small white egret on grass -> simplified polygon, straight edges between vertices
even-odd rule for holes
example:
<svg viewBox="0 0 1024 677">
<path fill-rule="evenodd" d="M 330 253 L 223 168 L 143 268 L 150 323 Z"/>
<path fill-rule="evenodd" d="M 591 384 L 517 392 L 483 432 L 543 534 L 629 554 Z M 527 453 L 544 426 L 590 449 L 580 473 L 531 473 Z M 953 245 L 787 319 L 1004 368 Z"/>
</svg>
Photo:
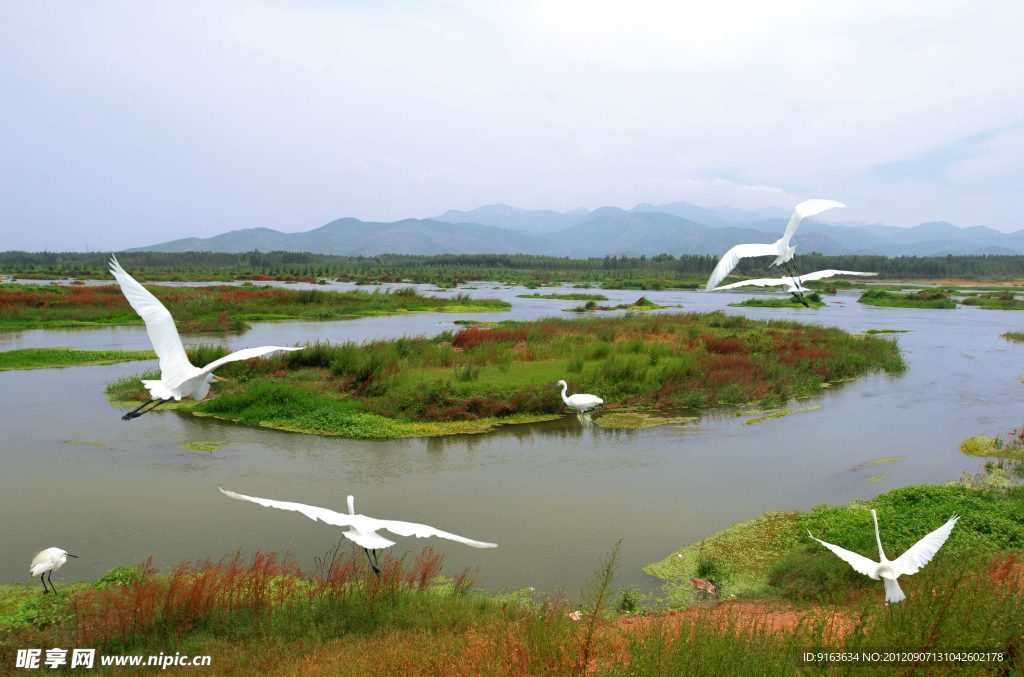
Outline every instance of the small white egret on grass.
<svg viewBox="0 0 1024 677">
<path fill-rule="evenodd" d="M 863 276 L 877 276 L 877 272 L 861 272 L 826 269 L 792 277 L 751 279 L 717 287 L 709 291 L 718 291 L 747 286 L 768 287 L 783 286 L 785 292 L 792 294 L 809 291 L 803 284 L 806 281 L 825 279 L 840 275 Z"/>
<path fill-rule="evenodd" d="M 795 246 L 790 246 L 790 241 L 803 218 L 815 215 L 835 207 L 845 207 L 840 203 L 832 200 L 812 199 L 797 205 L 782 237 L 772 244 L 743 244 L 734 246 L 724 254 L 709 278 L 704 291 L 709 291 L 716 287 L 735 267 L 741 258 L 755 257 L 772 255 L 778 257 L 770 265 L 788 264 L 795 252 Z"/>
<path fill-rule="evenodd" d="M 477 548 L 496 548 L 497 544 L 477 541 L 446 532 L 426 525 L 401 521 L 375 519 L 354 513 L 354 496 L 348 496 L 349 514 L 336 512 L 328 509 L 299 503 L 279 501 L 243 495 L 218 487 L 221 492 L 232 498 L 256 503 L 263 506 L 299 512 L 314 520 L 319 520 L 331 525 L 351 527 L 341 534 L 363 548 L 371 567 L 379 577 L 380 573 L 376 550 L 391 547 L 395 543 L 375 532 L 384 529 L 402 536 L 415 536 L 421 538 L 434 536 L 453 540 Z M 369 560 L 371 549 L 373 553 L 373 561 Z"/>
<path fill-rule="evenodd" d="M 161 374 L 160 380 L 143 380 L 143 384 L 151 394 L 151 400 L 123 416 L 123 421 L 135 418 L 154 409 L 172 398 L 177 401 L 188 396 L 199 402 L 206 396 L 213 381 L 227 381 L 211 372 L 227 363 L 255 358 L 276 351 L 294 351 L 302 348 L 267 346 L 240 350 L 214 361 L 200 369 L 191 364 L 179 336 L 172 316 L 159 300 L 121 268 L 115 257 L 110 260 L 111 271 L 130 305 L 144 320 L 149 338 L 158 357 Z M 155 401 L 155 405 L 143 410 Z"/>
<path fill-rule="evenodd" d="M 65 551 L 55 547 L 52 547 L 39 552 L 33 559 L 30 566 L 30 576 L 34 577 L 39 574 L 44 587 L 44 594 L 51 591 L 47 589 L 45 575 L 49 573 L 50 587 L 54 593 L 55 588 L 52 582 L 52 572 L 60 568 L 66 561 L 67 557 L 77 558 L 77 556 L 69 554 Z"/>
<path fill-rule="evenodd" d="M 577 410 L 580 415 L 603 404 L 603 399 L 589 394 L 577 394 L 567 397 L 566 394 L 568 386 L 566 380 L 559 380 L 555 386 L 562 386 L 561 397 L 566 406 Z"/>
<path fill-rule="evenodd" d="M 823 545 L 849 564 L 854 570 L 875 580 L 882 579 L 886 595 L 886 601 L 891 604 L 903 601 L 906 597 L 896 579 L 902 575 L 911 575 L 916 573 L 930 561 L 946 541 L 959 518 L 956 514 L 946 523 L 921 539 L 896 560 L 890 561 L 885 556 L 880 539 L 876 512 L 872 508 L 871 513 L 873 518 L 880 562 L 875 562 L 863 556 L 816 538 L 808 531 L 809 536 Z"/>
</svg>

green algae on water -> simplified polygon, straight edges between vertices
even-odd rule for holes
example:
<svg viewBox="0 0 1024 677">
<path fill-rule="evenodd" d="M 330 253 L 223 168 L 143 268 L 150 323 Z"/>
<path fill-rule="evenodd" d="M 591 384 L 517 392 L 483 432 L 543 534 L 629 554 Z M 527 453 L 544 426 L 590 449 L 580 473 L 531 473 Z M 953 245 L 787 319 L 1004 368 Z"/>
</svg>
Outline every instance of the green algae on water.
<svg viewBox="0 0 1024 677">
<path fill-rule="evenodd" d="M 822 408 L 820 404 L 815 406 L 793 409 L 779 410 L 760 417 L 751 419 L 744 422 L 742 425 L 748 425 L 762 422 L 777 418 L 780 418 L 794 413 L 811 411 Z"/>
<path fill-rule="evenodd" d="M 611 429 L 640 429 L 669 424 L 680 424 L 698 420 L 699 417 L 661 417 L 653 414 L 639 413 L 609 413 L 601 416 L 594 421 L 599 427 Z"/>
<path fill-rule="evenodd" d="M 180 444 L 179 448 L 192 451 L 215 452 L 229 445 L 231 443 L 224 441 L 198 441 L 196 442 L 192 442 Z"/>
</svg>

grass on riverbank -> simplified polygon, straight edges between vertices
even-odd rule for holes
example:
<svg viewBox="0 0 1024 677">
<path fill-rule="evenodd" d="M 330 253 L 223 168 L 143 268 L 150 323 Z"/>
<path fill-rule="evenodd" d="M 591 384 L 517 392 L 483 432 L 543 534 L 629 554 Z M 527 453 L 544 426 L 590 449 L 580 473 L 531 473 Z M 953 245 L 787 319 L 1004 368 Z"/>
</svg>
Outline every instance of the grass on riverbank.
<svg viewBox="0 0 1024 677">
<path fill-rule="evenodd" d="M 488 312 L 508 310 L 512 304 L 496 299 L 475 299 L 461 293 L 451 298 L 422 296 L 413 288 L 368 292 L 364 291 L 294 290 L 248 284 L 237 286 L 179 287 L 153 286 L 148 288 L 168 309 L 174 318 L 180 332 L 239 331 L 249 328 L 251 322 L 288 319 L 333 320 L 356 316 L 388 315 L 409 312 Z M 142 320 L 131 308 L 118 286 L 13 285 L 0 285 L 0 329 L 52 328 L 142 324 Z"/>
<path fill-rule="evenodd" d="M 768 405 L 817 394 L 827 382 L 852 378 L 877 368 L 895 374 L 906 368 L 895 342 L 877 337 L 855 337 L 841 330 L 781 321 L 757 321 L 716 312 L 566 319 L 552 318 L 488 328 L 475 326 L 429 338 L 419 337 L 344 344 L 316 343 L 301 351 L 226 366 L 217 372 L 235 382 L 215 386 L 216 398 L 203 402 L 178 405 L 200 415 L 287 430 L 372 439 L 482 431 L 497 424 L 551 419 L 565 410 L 552 384 L 566 378 L 572 392 L 588 392 L 604 398 L 606 408 L 691 409 L 724 404 L 759 402 Z M 122 403 L 149 398 L 138 376 L 112 382 L 106 390 L 110 400 Z M 195 363 L 199 366 L 215 359 L 226 349 L 217 345 Z"/>
<path fill-rule="evenodd" d="M 861 295 L 858 302 L 863 304 L 884 307 L 919 308 L 944 309 L 955 309 L 957 304 L 949 295 L 948 291 L 940 290 L 924 290 L 914 293 L 897 293 L 876 289 L 870 289 Z"/>
<path fill-rule="evenodd" d="M 1024 665 L 1019 647 L 1024 643 L 1024 568 L 1014 552 L 1020 550 L 1020 492 L 984 492 L 962 485 L 955 487 L 911 487 L 875 498 L 883 541 L 892 555 L 956 511 L 964 515 L 939 555 L 919 573 L 899 580 L 908 597 L 892 622 L 882 602 L 882 583 L 843 571 L 851 568 L 801 533 L 808 526 L 819 537 L 874 557 L 874 540 L 868 504 L 798 513 L 769 513 L 729 538 L 715 534 L 682 575 L 700 571 L 732 592 L 737 571 L 725 569 L 729 554 L 754 551 L 751 569 L 768 570 L 767 592 L 734 603 L 724 602 L 671 614 L 645 614 L 630 589 L 616 590 L 619 547 L 604 559 L 578 598 L 541 595 L 525 588 L 492 595 L 474 590 L 466 574 L 440 578 L 442 558 L 427 547 L 417 557 L 385 558 L 379 581 L 367 568 L 362 553 L 343 545 L 318 558 L 313 571 L 304 572 L 286 558 L 260 554 L 180 565 L 162 576 L 149 565 L 116 568 L 95 583 L 62 584 L 57 595 L 41 595 L 37 585 L 0 586 L 0 671 L 13 672 L 17 649 L 28 647 L 96 647 L 96 675 L 138 674 L 139 668 L 102 666 L 101 655 L 211 655 L 206 675 L 469 675 L 736 676 L 847 674 L 848 664 L 804 665 L 804 651 L 1001 651 L 1003 660 L 971 665 L 972 673 L 1016 675 Z M 892 675 L 892 664 L 863 662 L 855 674 Z M 928 674 L 965 674 L 958 663 L 924 664 Z"/>
<path fill-rule="evenodd" d="M 785 308 L 804 307 L 800 299 L 794 295 L 788 298 L 768 297 L 756 297 L 747 299 L 742 302 L 732 303 L 727 305 L 734 307 L 754 307 Z M 822 301 L 819 292 L 815 292 L 803 296 L 809 307 L 827 307 L 827 304 Z"/>
<path fill-rule="evenodd" d="M 156 360 L 154 351 L 122 351 L 118 350 L 102 351 L 92 351 L 60 347 L 58 348 L 41 348 L 0 351 L 0 371 L 110 364 L 129 361 Z"/>
</svg>

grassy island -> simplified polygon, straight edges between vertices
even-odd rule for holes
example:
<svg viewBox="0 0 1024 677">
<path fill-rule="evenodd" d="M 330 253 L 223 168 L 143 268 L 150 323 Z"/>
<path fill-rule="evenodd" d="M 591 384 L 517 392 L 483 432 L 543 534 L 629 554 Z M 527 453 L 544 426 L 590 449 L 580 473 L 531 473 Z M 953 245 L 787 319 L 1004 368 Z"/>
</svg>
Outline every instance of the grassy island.
<svg viewBox="0 0 1024 677">
<path fill-rule="evenodd" d="M 341 292 L 325 290 L 296 290 L 245 283 L 239 286 L 175 287 L 155 285 L 148 288 L 170 311 L 182 332 L 245 330 L 255 321 L 286 320 L 335 320 L 349 317 L 396 314 L 410 312 L 483 312 L 508 310 L 512 304 L 495 299 L 476 299 L 460 294 L 450 298 L 422 296 L 412 287 L 370 292 L 359 290 Z M 133 311 L 117 285 L 100 286 L 2 284 L 0 288 L 0 329 L 53 328 L 142 324 L 142 319 Z"/>
<path fill-rule="evenodd" d="M 985 309 L 1016 310 L 1024 310 L 1024 300 L 1016 298 L 1014 292 L 1010 291 L 1004 292 L 991 292 L 968 296 L 961 301 L 962 305 L 977 306 Z"/>
<path fill-rule="evenodd" d="M 783 308 L 804 307 L 799 298 L 795 296 L 790 296 L 789 298 L 767 297 L 756 297 L 748 299 L 742 302 L 732 303 L 727 305 L 734 307 L 756 307 Z M 819 292 L 815 292 L 803 296 L 809 307 L 827 307 L 827 304 L 822 301 Z"/>
<path fill-rule="evenodd" d="M 74 348 L 57 347 L 59 348 L 41 348 L 0 351 L 0 371 L 111 364 L 120 362 L 146 360 L 156 360 L 154 351 L 122 351 L 118 350 L 102 351 L 79 350 Z"/>
<path fill-rule="evenodd" d="M 188 400 L 174 406 L 198 415 L 292 431 L 362 438 L 387 438 L 486 431 L 495 425 L 556 417 L 566 411 L 552 384 L 566 378 L 572 391 L 601 395 L 608 408 L 678 409 L 756 402 L 768 405 L 817 394 L 827 382 L 852 378 L 877 368 L 896 373 L 906 368 L 895 342 L 883 338 L 851 335 L 841 330 L 781 321 L 757 321 L 715 312 L 540 320 L 468 327 L 431 338 L 418 337 L 345 344 L 316 343 L 301 351 L 226 366 L 217 373 L 235 382 L 216 385 L 213 398 L 198 404 Z M 107 393 L 112 402 L 127 405 L 148 397 L 139 379 L 156 375 L 127 377 L 109 384 Z M 224 353 L 222 346 L 208 346 L 193 354 L 195 364 L 206 364 Z"/>
<path fill-rule="evenodd" d="M 605 301 L 609 299 L 602 294 L 582 293 L 554 293 L 542 295 L 537 292 L 531 295 L 525 294 L 517 295 L 517 298 L 525 298 L 530 299 L 535 298 L 539 299 L 560 300 L 589 301 Z"/>
<path fill-rule="evenodd" d="M 950 296 L 948 290 L 923 290 L 913 293 L 897 293 L 876 289 L 870 289 L 862 294 L 858 301 L 863 304 L 884 307 L 947 309 L 956 309 L 957 303 Z"/>
</svg>

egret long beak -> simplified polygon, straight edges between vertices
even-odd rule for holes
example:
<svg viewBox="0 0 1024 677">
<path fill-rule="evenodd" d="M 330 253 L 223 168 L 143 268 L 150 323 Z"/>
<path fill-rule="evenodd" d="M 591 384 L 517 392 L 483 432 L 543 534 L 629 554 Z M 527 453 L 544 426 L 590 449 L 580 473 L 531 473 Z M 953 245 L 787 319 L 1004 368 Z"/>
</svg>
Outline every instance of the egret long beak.
<svg viewBox="0 0 1024 677">
<path fill-rule="evenodd" d="M 230 382 L 230 380 L 225 378 L 224 378 L 214 375 L 214 379 L 217 381 L 222 382 Z"/>
<path fill-rule="evenodd" d="M 69 553 L 64 553 L 69 557 L 78 558 L 78 556 L 73 555 Z"/>
</svg>

